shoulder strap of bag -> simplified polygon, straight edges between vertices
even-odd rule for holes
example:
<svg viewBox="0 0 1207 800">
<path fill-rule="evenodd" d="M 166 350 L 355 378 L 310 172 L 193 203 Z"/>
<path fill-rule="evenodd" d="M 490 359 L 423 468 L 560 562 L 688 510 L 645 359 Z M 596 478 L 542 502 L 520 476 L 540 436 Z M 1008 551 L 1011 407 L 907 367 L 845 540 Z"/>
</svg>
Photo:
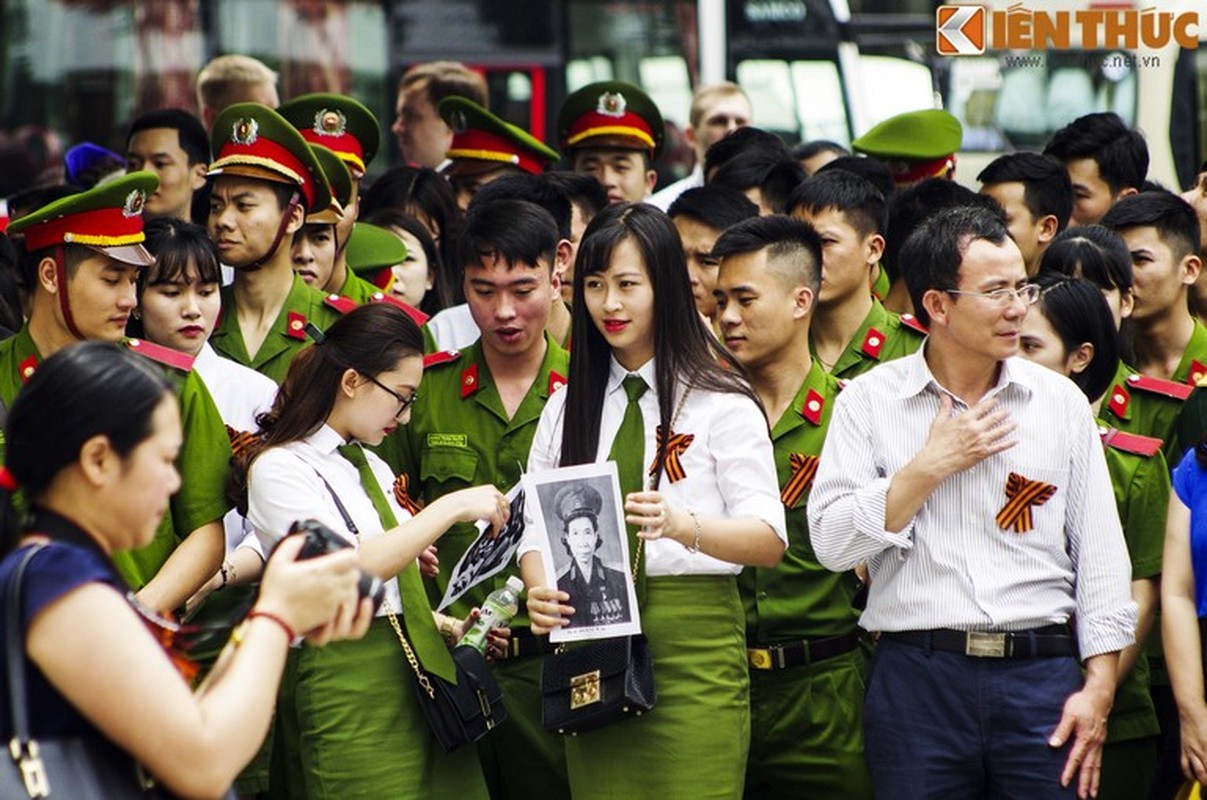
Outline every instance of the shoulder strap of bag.
<svg viewBox="0 0 1207 800">
<path fill-rule="evenodd" d="M 24 664 L 24 652 L 20 609 L 21 605 L 23 575 L 28 564 L 46 545 L 38 544 L 31 547 L 21 560 L 10 577 L 5 598 L 7 604 L 5 621 L 7 626 L 5 640 L 8 691 L 12 718 L 14 740 L 23 747 L 30 739 Z"/>
</svg>

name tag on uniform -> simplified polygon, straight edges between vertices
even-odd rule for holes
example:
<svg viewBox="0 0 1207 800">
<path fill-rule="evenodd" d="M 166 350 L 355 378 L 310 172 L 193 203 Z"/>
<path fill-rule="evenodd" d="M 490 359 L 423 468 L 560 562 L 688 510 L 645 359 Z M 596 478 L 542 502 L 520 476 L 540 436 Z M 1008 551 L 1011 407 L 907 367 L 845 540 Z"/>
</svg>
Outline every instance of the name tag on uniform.
<svg viewBox="0 0 1207 800">
<path fill-rule="evenodd" d="M 464 448 L 468 447 L 468 436 L 463 434 L 429 433 L 427 436 L 427 443 L 428 447 L 453 447 Z"/>
</svg>

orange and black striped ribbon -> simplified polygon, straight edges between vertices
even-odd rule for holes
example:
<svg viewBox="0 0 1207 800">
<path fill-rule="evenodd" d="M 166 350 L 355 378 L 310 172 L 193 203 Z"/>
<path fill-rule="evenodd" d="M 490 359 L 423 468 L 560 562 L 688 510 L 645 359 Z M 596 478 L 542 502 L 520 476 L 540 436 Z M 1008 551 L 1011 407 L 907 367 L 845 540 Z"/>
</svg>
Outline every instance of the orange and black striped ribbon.
<svg viewBox="0 0 1207 800">
<path fill-rule="evenodd" d="M 248 445 L 259 440 L 262 437 L 257 433 L 238 430 L 227 424 L 226 429 L 232 450 L 233 455 L 237 457 Z"/>
<path fill-rule="evenodd" d="M 393 494 L 398 504 L 413 516 L 418 515 L 423 508 L 416 501 L 411 498 L 408 488 L 408 476 L 404 473 L 397 476 L 393 486 Z"/>
<path fill-rule="evenodd" d="M 1017 533 L 1026 533 L 1033 529 L 1032 507 L 1044 505 L 1055 493 L 1058 487 L 1041 481 L 1027 479 L 1018 473 L 1011 472 L 1008 477 L 1005 491 L 1008 498 L 1007 502 L 996 516 L 997 525 L 1005 530 L 1012 530 Z"/>
<path fill-rule="evenodd" d="M 694 440 L 694 434 L 676 434 L 672 431 L 670 436 L 666 443 L 666 449 L 664 471 L 670 482 L 674 483 L 686 477 L 681 461 L 681 456 Z M 660 454 L 663 449 L 663 432 L 660 425 L 657 429 L 657 449 Z M 648 474 L 652 476 L 656 473 L 658 465 L 658 457 L 656 457 L 649 470 Z"/>
<path fill-rule="evenodd" d="M 789 457 L 791 472 L 790 478 L 783 487 L 781 494 L 781 500 L 785 507 L 791 509 L 795 506 L 805 491 L 811 489 L 819 464 L 819 457 L 815 455 L 809 455 L 797 453 L 791 453 Z"/>
</svg>

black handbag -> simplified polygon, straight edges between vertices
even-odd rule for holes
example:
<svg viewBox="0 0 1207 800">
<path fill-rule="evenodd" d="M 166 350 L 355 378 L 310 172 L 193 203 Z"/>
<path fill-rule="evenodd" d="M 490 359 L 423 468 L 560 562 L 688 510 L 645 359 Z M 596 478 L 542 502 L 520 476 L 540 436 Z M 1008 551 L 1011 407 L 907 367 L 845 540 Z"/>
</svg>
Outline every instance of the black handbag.
<svg viewBox="0 0 1207 800">
<path fill-rule="evenodd" d="M 22 576 L 28 563 L 46 545 L 35 545 L 24 555 L 10 579 L 5 598 L 7 605 L 6 614 L 5 661 L 8 674 L 8 694 L 13 726 L 13 736 L 9 743 L 9 758 L 0 758 L 0 796 L 8 800 L 18 798 L 67 798 L 71 800 L 133 800 L 139 798 L 172 798 L 171 794 L 158 787 L 129 755 L 100 735 L 35 740 L 30 734 L 25 679 L 24 653 L 20 609 Z"/>
<path fill-rule="evenodd" d="M 652 661 L 648 641 L 643 634 L 594 641 L 572 649 L 560 649 L 545 657 L 542 674 L 542 719 L 545 729 L 562 734 L 575 734 L 597 728 L 632 717 L 638 717 L 654 708 L 656 701 Z"/>
<path fill-rule="evenodd" d="M 451 654 L 456 668 L 456 685 L 436 675 L 423 670 L 409 644 L 395 615 L 387 611 L 387 616 L 398 637 L 414 676 L 419 704 L 435 738 L 445 752 L 451 752 L 462 745 L 477 742 L 509 717 L 502 703 L 502 691 L 495 680 L 490 666 L 482 654 L 472 647 L 454 647 Z"/>
<path fill-rule="evenodd" d="M 472 647 L 456 647 L 451 651 L 456 671 L 456 684 L 451 683 L 423 669 L 409 643 L 395 614 L 388 610 L 386 615 L 398 638 L 414 677 L 418 702 L 435 738 L 445 752 L 450 752 L 463 745 L 476 742 L 509 717 L 502 703 L 502 693 L 484 656 Z M 316 473 L 332 498 L 349 531 L 359 539 L 359 530 L 346 508 L 331 485 L 316 469 Z"/>
</svg>

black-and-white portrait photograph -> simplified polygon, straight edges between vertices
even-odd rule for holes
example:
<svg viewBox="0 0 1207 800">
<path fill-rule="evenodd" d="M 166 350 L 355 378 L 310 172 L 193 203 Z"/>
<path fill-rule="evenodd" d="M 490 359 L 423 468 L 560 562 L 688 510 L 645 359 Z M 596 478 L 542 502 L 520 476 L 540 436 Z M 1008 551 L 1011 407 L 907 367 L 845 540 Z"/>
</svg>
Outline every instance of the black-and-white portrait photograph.
<svg viewBox="0 0 1207 800">
<path fill-rule="evenodd" d="M 525 477 L 527 492 L 533 503 L 531 511 L 532 523 L 542 529 L 543 535 L 539 537 L 547 576 L 555 576 L 557 588 L 570 594 L 568 603 L 576 609 L 569 624 L 552 632 L 549 637 L 553 642 L 601 638 L 640 633 L 640 624 L 618 480 L 614 462 L 564 468 Z"/>
<path fill-rule="evenodd" d="M 442 611 L 453 603 L 472 587 L 495 575 L 512 562 L 525 529 L 525 494 L 520 483 L 506 493 L 510 504 L 510 516 L 506 525 L 496 536 L 488 535 L 484 521 L 477 523 L 479 534 L 476 540 L 465 552 L 452 571 L 444 596 L 437 610 Z"/>
</svg>

